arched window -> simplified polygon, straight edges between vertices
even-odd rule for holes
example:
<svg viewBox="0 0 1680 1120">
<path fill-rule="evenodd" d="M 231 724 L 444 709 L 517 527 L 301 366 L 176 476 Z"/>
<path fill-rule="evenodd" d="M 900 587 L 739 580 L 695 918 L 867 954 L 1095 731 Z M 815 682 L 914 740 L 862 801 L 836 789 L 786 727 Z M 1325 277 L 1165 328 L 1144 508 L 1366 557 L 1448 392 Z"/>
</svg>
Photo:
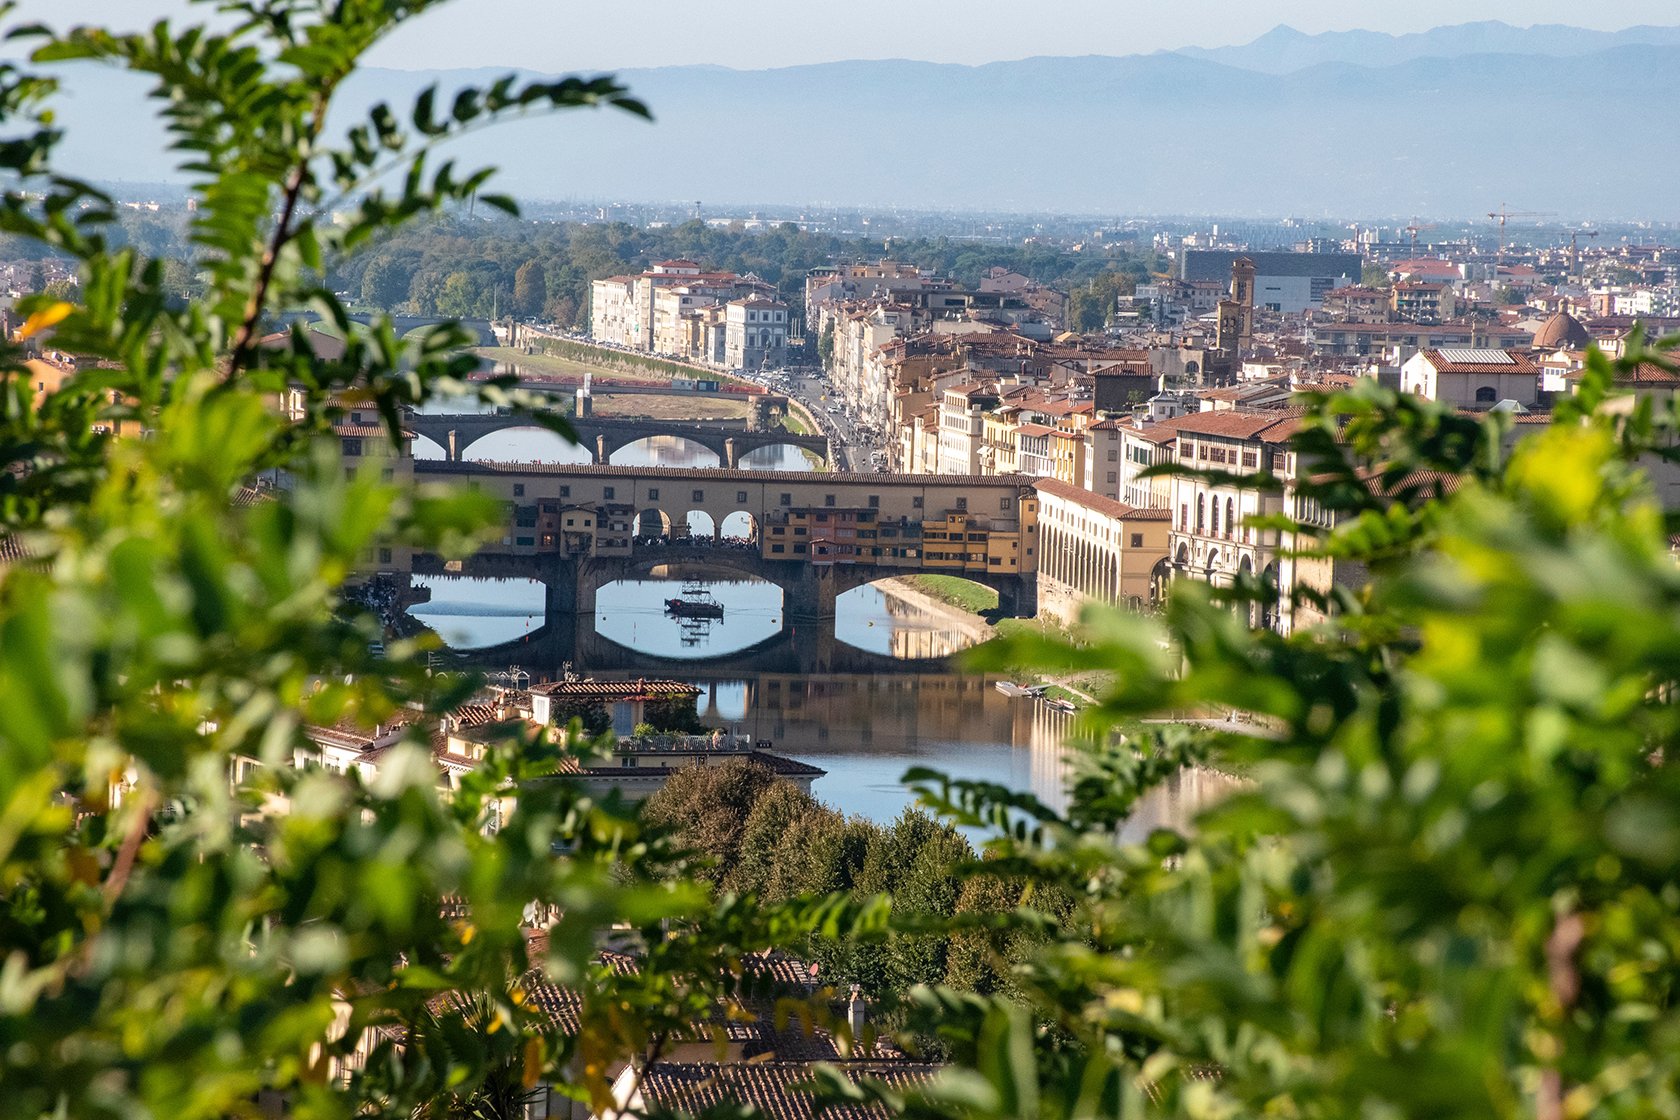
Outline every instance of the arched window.
<svg viewBox="0 0 1680 1120">
<path fill-rule="evenodd" d="M 1235 532 L 1234 500 L 1228 498 L 1226 504 L 1226 534 L 1227 538 L 1234 536 Z"/>
<path fill-rule="evenodd" d="M 1475 399 L 1477 403 L 1496 403 L 1498 398 L 1496 388 L 1489 386 L 1484 386 L 1476 389 Z"/>
<path fill-rule="evenodd" d="M 1206 502 L 1205 495 L 1198 494 L 1197 504 L 1196 525 L 1196 530 L 1199 534 L 1205 530 L 1205 510 Z"/>
<path fill-rule="evenodd" d="M 1218 536 L 1220 528 L 1220 514 L 1219 503 L 1216 496 L 1212 503 L 1210 531 L 1212 535 Z"/>
</svg>

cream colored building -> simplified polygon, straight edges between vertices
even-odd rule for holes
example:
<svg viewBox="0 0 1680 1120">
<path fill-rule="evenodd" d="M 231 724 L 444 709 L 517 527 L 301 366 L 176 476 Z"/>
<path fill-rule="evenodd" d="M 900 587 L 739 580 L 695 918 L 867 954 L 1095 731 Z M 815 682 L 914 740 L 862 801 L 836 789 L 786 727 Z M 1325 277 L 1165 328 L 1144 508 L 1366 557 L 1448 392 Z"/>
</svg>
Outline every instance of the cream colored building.
<svg viewBox="0 0 1680 1120">
<path fill-rule="evenodd" d="M 1169 577 L 1168 551 L 1171 512 L 1165 509 L 1138 509 L 1055 479 L 1040 479 L 1035 485 L 1039 498 L 1038 516 L 1040 547 L 1038 586 L 1040 612 L 1070 623 L 1077 621 L 1081 608 L 1089 602 L 1145 608 L 1159 604 Z"/>
</svg>

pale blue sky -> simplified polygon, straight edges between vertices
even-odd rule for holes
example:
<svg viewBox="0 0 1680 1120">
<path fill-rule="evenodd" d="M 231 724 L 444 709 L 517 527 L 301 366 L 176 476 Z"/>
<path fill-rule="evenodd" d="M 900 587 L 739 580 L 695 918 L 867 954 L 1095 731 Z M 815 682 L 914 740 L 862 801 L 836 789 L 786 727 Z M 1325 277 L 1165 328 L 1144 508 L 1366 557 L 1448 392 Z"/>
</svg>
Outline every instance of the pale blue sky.
<svg viewBox="0 0 1680 1120">
<path fill-rule="evenodd" d="M 1500 19 L 1513 24 L 1558 23 L 1607 30 L 1642 24 L 1680 24 L 1677 0 L 1313 0 L 937 0 L 619 0 L 454 0 L 405 29 L 375 61 L 405 68 L 516 66 L 549 71 L 702 63 L 759 68 L 843 59 L 896 57 L 971 64 L 1034 55 L 1125 54 L 1188 46 L 1215 46 L 1247 42 L 1282 22 L 1308 32 L 1359 28 L 1398 33 L 1475 20 Z M 118 21 L 131 25 L 196 7 L 181 0 L 22 0 L 19 17 L 64 26 L 76 21 Z"/>
</svg>

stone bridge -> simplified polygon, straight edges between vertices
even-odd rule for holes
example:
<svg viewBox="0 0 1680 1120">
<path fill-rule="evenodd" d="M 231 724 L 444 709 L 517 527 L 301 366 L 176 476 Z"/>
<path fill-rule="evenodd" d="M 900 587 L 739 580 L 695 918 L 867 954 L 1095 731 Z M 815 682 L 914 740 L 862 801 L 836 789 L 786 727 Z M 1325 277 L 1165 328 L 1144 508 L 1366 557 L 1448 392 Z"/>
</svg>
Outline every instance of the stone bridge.
<svg viewBox="0 0 1680 1120">
<path fill-rule="evenodd" d="M 536 579 L 545 585 L 544 625 L 520 640 L 472 651 L 468 656 L 474 664 L 494 666 L 514 663 L 555 667 L 569 661 L 581 670 L 597 671 L 726 663 L 738 669 L 767 672 L 929 672 L 946 665 L 947 658 L 899 658 L 857 649 L 835 639 L 833 624 L 838 596 L 875 581 L 922 572 L 918 566 L 821 566 L 802 561 L 765 559 L 752 549 L 712 542 L 639 545 L 634 556 L 620 557 L 523 556 L 486 551 L 462 561 L 448 562 L 427 553 L 414 556 L 414 574 L 493 579 Z M 596 598 L 601 588 L 622 580 L 686 578 L 755 578 L 776 584 L 783 592 L 782 628 L 777 634 L 748 648 L 712 657 L 668 658 L 629 649 L 595 632 Z M 1019 576 L 977 573 L 970 578 L 998 590 L 1003 613 L 1030 612 Z"/>
<path fill-rule="evenodd" d="M 446 316 L 412 316 L 392 315 L 391 320 L 396 334 L 399 338 L 415 330 L 444 323 L 454 322 L 469 333 L 477 336 L 476 346 L 493 347 L 500 345 L 487 319 L 457 319 Z M 289 328 L 293 320 L 303 318 L 311 322 L 319 320 L 319 315 L 307 312 L 299 312 L 292 314 L 279 316 L 279 323 L 282 328 Z M 362 312 L 348 315 L 351 321 L 368 326 L 377 316 L 373 313 Z"/>
<path fill-rule="evenodd" d="M 919 674 L 947 671 L 950 658 L 899 658 L 853 647 L 839 640 L 829 627 L 795 623 L 760 643 L 725 654 L 695 658 L 673 658 L 637 651 L 602 636 L 581 618 L 575 627 L 551 624 L 521 639 L 456 654 L 459 663 L 490 671 L 516 666 L 531 674 L 534 680 L 558 678 L 564 666 L 588 674 L 625 672 L 683 679 L 711 676 L 732 679 L 739 674 L 779 673 L 804 676 L 837 673 L 886 674 Z"/>
<path fill-rule="evenodd" d="M 580 445 L 590 450 L 596 464 L 605 464 L 616 450 L 653 436 L 677 436 L 712 450 L 724 468 L 735 468 L 741 456 L 765 447 L 786 445 L 808 450 L 828 462 L 829 446 L 826 436 L 804 435 L 776 430 L 749 430 L 743 420 L 686 422 L 598 417 L 567 418 Z M 409 413 L 404 422 L 406 428 L 439 444 L 450 462 L 461 462 L 474 444 L 486 436 L 507 430 L 539 428 L 529 416 L 512 413 L 464 414 L 437 414 Z"/>
<path fill-rule="evenodd" d="M 613 581 L 691 575 L 755 577 L 783 590 L 782 637 L 748 652 L 770 668 L 807 664 L 860 664 L 870 656 L 831 644 L 837 596 L 854 588 L 895 576 L 940 572 L 996 589 L 1004 616 L 1030 617 L 1036 613 L 1039 548 L 1036 488 L 1022 476 L 947 476 L 434 461 L 414 462 L 417 481 L 454 481 L 505 504 L 508 519 L 497 542 L 458 562 L 420 554 L 412 560 L 415 574 L 541 581 L 545 586 L 544 627 L 530 639 L 546 643 L 538 664 L 571 661 L 590 669 L 650 660 L 595 640 L 597 591 Z M 711 533 L 687 529 L 710 520 Z"/>
</svg>

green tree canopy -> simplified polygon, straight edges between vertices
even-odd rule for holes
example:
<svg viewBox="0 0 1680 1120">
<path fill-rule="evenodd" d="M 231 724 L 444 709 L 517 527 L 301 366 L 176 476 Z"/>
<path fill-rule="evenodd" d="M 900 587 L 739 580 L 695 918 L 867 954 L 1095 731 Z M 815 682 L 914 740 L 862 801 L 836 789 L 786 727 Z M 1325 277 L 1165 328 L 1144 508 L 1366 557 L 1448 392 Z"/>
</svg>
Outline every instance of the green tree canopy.
<svg viewBox="0 0 1680 1120">
<path fill-rule="evenodd" d="M 443 790 L 425 729 L 476 690 L 474 678 L 425 672 L 421 642 L 391 641 L 378 661 L 368 651 L 383 630 L 340 592 L 381 546 L 461 557 L 483 540 L 499 513 L 479 498 L 348 473 L 331 430 L 350 404 L 379 413 L 396 441 L 403 408 L 450 391 L 556 423 L 506 384 L 469 381 L 471 336 L 448 322 L 400 340 L 388 318 L 361 328 L 320 280 L 375 243 L 389 251 L 404 224 L 466 204 L 512 211 L 483 172 L 436 160 L 435 149 L 468 128 L 522 113 L 595 106 L 645 112 L 613 78 L 507 79 L 348 119 L 338 97 L 366 52 L 431 3 L 381 0 L 227 0 L 209 26 L 161 22 L 141 33 L 27 30 L 33 62 L 0 62 L 2 233 L 76 265 L 80 287 L 21 300 L 22 335 L 96 361 L 39 400 L 18 345 L 0 349 L 0 894 L 0 1077 L 7 1115 L 203 1119 L 255 1115 L 262 1094 L 276 1094 L 296 1117 L 393 1116 L 508 1098 L 547 1077 L 604 1107 L 608 1071 L 627 1057 L 657 1058 L 674 1029 L 715 1006 L 743 954 L 804 936 L 816 918 L 716 899 L 676 877 L 675 855 L 616 801 L 595 802 L 561 776 L 565 735 L 535 732 L 490 744 L 482 765 Z M 116 220 L 111 198 L 55 171 L 54 86 L 30 67 L 70 61 L 116 66 L 146 80 L 196 201 L 183 250 L 164 258 Z M 412 729 L 382 757 L 376 781 L 323 768 L 304 725 L 387 726 L 400 713 Z M 533 965 L 578 992 L 582 1028 L 561 1038 L 517 983 Z M 592 964 L 602 928 L 642 942 L 647 967 L 627 977 Z M 271 334 L 296 309 L 312 309 L 346 340 L 342 356 L 321 358 L 302 329 Z M 536 952 L 527 938 L 530 912 L 557 915 Z M 386 300 L 398 281 L 375 276 L 371 293 Z M 274 406 L 284 389 L 299 407 L 291 416 Z M 473 1000 L 473 1017 L 436 1013 Z"/>
</svg>

